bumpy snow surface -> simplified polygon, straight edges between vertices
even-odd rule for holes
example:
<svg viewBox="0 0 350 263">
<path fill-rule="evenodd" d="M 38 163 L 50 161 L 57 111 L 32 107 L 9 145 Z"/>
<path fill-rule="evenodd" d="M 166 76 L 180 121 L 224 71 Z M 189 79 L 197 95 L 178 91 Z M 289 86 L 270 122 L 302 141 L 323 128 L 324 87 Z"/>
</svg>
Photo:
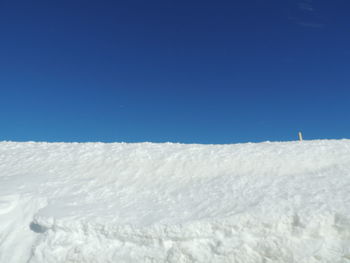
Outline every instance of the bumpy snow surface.
<svg viewBox="0 0 350 263">
<path fill-rule="evenodd" d="M 315 262 L 350 262 L 350 140 L 316 141 L 223 145 L 199 145 L 139 143 L 135 144 L 115 143 L 34 143 L 0 142 L 0 263 L 100 262 L 239 262 L 243 263 L 256 262 L 310 263 Z"/>
</svg>

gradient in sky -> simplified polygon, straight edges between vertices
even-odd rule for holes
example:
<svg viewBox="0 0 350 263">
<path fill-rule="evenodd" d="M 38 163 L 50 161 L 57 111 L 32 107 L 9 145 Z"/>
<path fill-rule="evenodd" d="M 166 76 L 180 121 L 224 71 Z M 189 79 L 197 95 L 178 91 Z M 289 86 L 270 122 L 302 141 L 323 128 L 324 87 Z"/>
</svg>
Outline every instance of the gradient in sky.
<svg viewBox="0 0 350 263">
<path fill-rule="evenodd" d="M 297 0 L 175 1 L 88 1 L 84 0 L 32 1 L 2 0 L 0 7 L 0 140 L 71 141 L 142 142 L 225 143 L 290 140 L 296 139 L 298 130 L 303 131 L 305 139 L 331 138 L 345 138 L 350 136 L 350 30 L 350 2 L 346 0 Z"/>
</svg>

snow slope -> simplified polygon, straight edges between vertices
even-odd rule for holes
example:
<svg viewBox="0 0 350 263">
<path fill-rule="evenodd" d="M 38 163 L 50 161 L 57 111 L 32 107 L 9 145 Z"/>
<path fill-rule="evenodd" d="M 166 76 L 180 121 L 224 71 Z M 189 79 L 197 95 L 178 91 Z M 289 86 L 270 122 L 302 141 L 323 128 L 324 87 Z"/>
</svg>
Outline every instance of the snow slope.
<svg viewBox="0 0 350 263">
<path fill-rule="evenodd" d="M 301 263 L 324 262 L 350 262 L 350 140 L 314 141 L 225 145 L 198 145 L 138 143 L 134 144 L 118 143 L 34 143 L 0 142 L 0 262 L 12 263 L 89 262 L 241 262 L 296 262 Z"/>
</svg>

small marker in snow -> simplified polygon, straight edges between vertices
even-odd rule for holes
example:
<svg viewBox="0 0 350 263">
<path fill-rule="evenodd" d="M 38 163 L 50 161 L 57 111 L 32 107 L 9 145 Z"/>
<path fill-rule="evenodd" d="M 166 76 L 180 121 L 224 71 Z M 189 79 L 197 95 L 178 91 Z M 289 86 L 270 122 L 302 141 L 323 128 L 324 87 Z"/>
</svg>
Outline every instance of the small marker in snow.
<svg viewBox="0 0 350 263">
<path fill-rule="evenodd" d="M 298 133 L 299 141 L 303 141 L 302 133 L 300 132 Z"/>
</svg>

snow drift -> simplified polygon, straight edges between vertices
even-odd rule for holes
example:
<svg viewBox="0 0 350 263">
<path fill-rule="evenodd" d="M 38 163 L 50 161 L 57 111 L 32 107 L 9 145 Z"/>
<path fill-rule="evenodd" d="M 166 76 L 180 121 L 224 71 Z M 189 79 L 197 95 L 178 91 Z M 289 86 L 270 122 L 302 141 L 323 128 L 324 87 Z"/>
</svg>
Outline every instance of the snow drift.
<svg viewBox="0 0 350 263">
<path fill-rule="evenodd" d="M 0 142 L 0 262 L 14 263 L 65 262 L 225 262 L 305 262 L 350 262 L 350 141 L 346 140 L 316 141 L 223 145 L 197 145 L 138 143 L 134 144 L 118 143 L 34 143 Z"/>
</svg>

